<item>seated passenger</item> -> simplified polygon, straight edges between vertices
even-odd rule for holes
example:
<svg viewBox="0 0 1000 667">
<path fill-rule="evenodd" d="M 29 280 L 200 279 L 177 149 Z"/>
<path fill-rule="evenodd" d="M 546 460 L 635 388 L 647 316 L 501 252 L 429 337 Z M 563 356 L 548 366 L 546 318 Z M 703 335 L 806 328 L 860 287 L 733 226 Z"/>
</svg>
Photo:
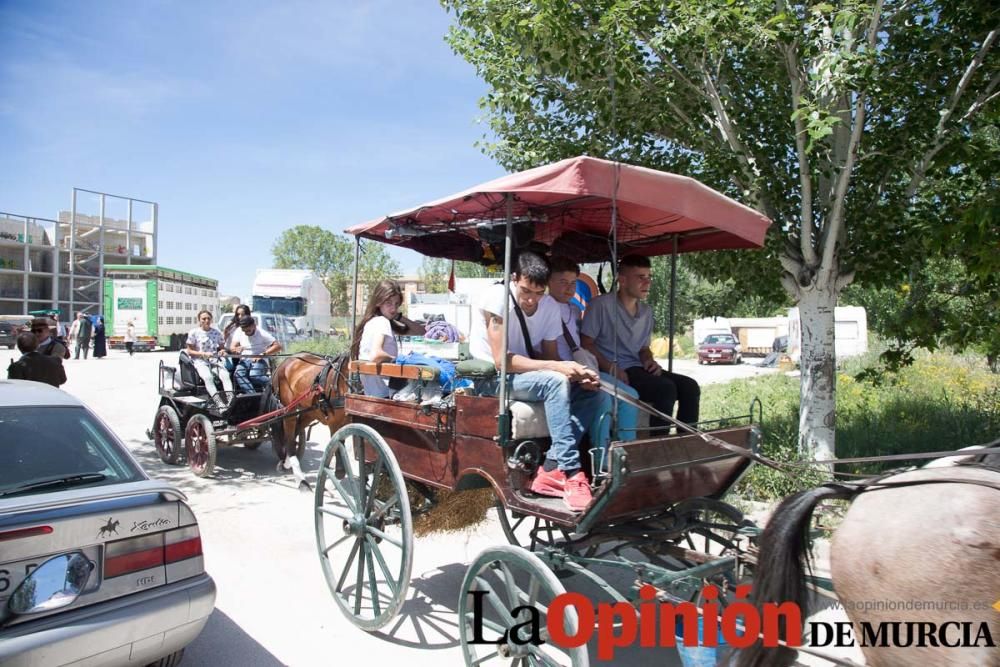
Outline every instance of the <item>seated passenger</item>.
<svg viewBox="0 0 1000 667">
<path fill-rule="evenodd" d="M 398 355 L 397 335 L 419 335 L 424 331 L 420 325 L 402 316 L 400 309 L 403 297 L 402 290 L 396 282 L 391 280 L 382 280 L 373 291 L 364 314 L 355 331 L 352 357 L 359 360 L 380 363 L 393 363 Z M 383 398 L 392 397 L 394 390 L 388 378 L 363 374 L 361 378 L 365 395 Z"/>
<path fill-rule="evenodd" d="M 273 336 L 257 327 L 255 319 L 251 317 L 242 317 L 239 323 L 239 330 L 233 336 L 230 353 L 241 356 L 235 367 L 234 377 L 236 384 L 241 392 L 246 393 L 263 390 L 270 381 L 270 368 L 266 356 L 277 354 L 281 349 L 281 345 Z"/>
<path fill-rule="evenodd" d="M 479 315 L 473 317 L 470 339 L 470 352 L 474 358 L 492 361 L 497 368 L 501 368 L 503 349 L 503 332 L 506 325 L 508 340 L 507 366 L 511 399 L 542 402 L 552 443 L 543 465 L 538 470 L 531 486 L 532 491 L 541 495 L 562 497 L 571 510 L 582 510 L 590 503 L 592 496 L 588 481 L 580 466 L 578 445 L 602 399 L 597 374 L 579 363 L 558 360 L 556 341 L 561 334 L 558 310 L 553 302 L 541 303 L 549 279 L 549 269 L 543 257 L 524 251 L 518 258 L 511 276 L 512 291 L 509 301 L 501 283 L 485 290 L 478 304 Z M 486 389 L 487 393 L 496 394 L 500 382 L 494 379 Z M 508 316 L 508 306 L 514 315 Z"/>
<path fill-rule="evenodd" d="M 652 334 L 653 320 L 651 309 L 640 300 L 647 298 L 652 281 L 650 260 L 646 257 L 629 255 L 622 258 L 619 265 L 617 293 L 599 296 L 588 305 L 581 328 L 581 345 L 596 355 L 601 370 L 636 389 L 641 399 L 651 404 L 659 411 L 672 416 L 675 402 L 677 403 L 677 420 L 693 425 L 699 419 L 700 387 L 694 379 L 680 374 L 665 372 L 654 359 L 649 346 Z M 650 426 L 667 426 L 661 418 L 650 418 Z"/>
<path fill-rule="evenodd" d="M 212 326 L 213 316 L 209 310 L 201 310 L 197 316 L 199 325 L 188 333 L 186 344 L 186 353 L 191 357 L 193 367 L 202 379 L 211 398 L 221 410 L 226 410 L 233 395 L 233 386 L 229 371 L 225 367 L 221 358 L 225 355 L 223 335 L 218 329 Z M 224 397 L 219 394 L 215 381 L 216 376 L 223 383 Z"/>
<path fill-rule="evenodd" d="M 557 340 L 558 358 L 562 360 L 573 360 L 585 363 L 584 354 L 590 358 L 590 364 L 597 363 L 592 355 L 580 347 L 579 327 L 581 316 L 580 310 L 569 302 L 574 298 L 580 271 L 579 265 L 567 257 L 557 256 L 551 260 L 551 273 L 548 285 L 549 295 L 544 299 L 552 299 L 559 311 L 561 323 L 561 334 Z M 610 441 L 611 420 L 605 416 L 611 413 L 615 401 L 612 394 L 602 392 L 602 403 L 588 428 L 591 446 L 606 451 Z M 616 439 L 620 441 L 635 440 L 638 409 L 620 400 L 617 409 L 617 426 Z M 629 385 L 601 371 L 600 379 L 612 385 L 617 385 L 618 391 L 633 398 L 638 398 L 637 392 Z M 602 467 L 606 462 L 603 454 L 601 458 Z"/>
</svg>

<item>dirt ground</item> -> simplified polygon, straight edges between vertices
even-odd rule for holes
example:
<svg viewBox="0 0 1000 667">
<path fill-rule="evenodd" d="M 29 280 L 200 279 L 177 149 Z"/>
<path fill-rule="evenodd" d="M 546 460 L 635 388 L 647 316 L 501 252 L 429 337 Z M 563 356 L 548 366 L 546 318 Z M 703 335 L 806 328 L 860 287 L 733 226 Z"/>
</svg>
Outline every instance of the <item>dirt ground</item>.
<svg viewBox="0 0 1000 667">
<path fill-rule="evenodd" d="M 200 523 L 207 569 L 219 585 L 216 610 L 202 635 L 189 647 L 184 664 L 214 666 L 329 665 L 341 657 L 363 657 L 373 664 L 404 660 L 410 666 L 463 664 L 455 615 L 461 580 L 468 565 L 484 547 L 507 543 L 494 516 L 469 532 L 417 537 L 410 593 L 399 619 L 387 631 L 369 634 L 356 628 L 340 613 L 329 593 L 318 563 L 313 526 L 312 495 L 299 491 L 290 473 L 275 471 L 276 460 L 267 443 L 255 452 L 239 447 L 220 449 L 215 477 L 199 480 L 185 468 L 161 464 L 146 434 L 158 405 L 157 376 L 159 363 L 175 364 L 176 353 L 157 352 L 134 355 L 112 351 L 109 358 L 66 361 L 68 381 L 62 388 L 86 402 L 122 438 L 150 474 L 180 487 L 187 495 Z M 771 371 L 747 365 L 700 367 L 693 361 L 680 360 L 675 370 L 693 374 L 702 384 Z M 680 665 L 675 649 L 620 649 L 613 665 Z M 314 429 L 301 467 L 312 482 L 329 434 L 321 425 Z M 5 370 L 15 352 L 0 351 L 0 370 Z M 627 578 L 613 583 L 628 588 Z M 592 663 L 599 664 L 591 646 Z M 574 581 L 564 581 L 572 591 Z"/>
</svg>

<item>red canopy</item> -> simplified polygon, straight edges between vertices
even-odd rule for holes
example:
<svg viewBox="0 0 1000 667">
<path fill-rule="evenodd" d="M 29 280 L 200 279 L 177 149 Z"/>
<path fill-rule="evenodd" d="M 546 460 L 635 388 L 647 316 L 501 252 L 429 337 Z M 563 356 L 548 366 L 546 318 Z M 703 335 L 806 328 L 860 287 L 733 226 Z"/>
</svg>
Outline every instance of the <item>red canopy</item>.
<svg viewBox="0 0 1000 667">
<path fill-rule="evenodd" d="M 770 219 L 690 178 L 664 172 L 588 157 L 577 157 L 502 177 L 436 201 L 347 229 L 349 234 L 412 249 L 424 255 L 471 261 L 491 262 L 502 257 L 504 223 L 506 215 L 505 195 L 512 195 L 516 247 L 523 248 L 539 243 L 581 262 L 610 259 L 612 201 L 617 179 L 617 210 L 619 254 L 669 255 L 676 234 L 679 252 L 762 247 Z"/>
</svg>

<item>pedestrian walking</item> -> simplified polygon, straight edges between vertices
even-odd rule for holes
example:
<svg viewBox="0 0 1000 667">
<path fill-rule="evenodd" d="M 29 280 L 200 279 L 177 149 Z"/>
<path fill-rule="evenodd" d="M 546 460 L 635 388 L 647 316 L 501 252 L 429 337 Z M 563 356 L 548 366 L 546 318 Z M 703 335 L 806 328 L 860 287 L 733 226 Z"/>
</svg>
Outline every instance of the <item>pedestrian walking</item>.
<svg viewBox="0 0 1000 667">
<path fill-rule="evenodd" d="M 106 336 L 105 322 L 103 317 L 98 317 L 97 323 L 94 329 L 93 355 L 95 359 L 99 359 L 103 358 L 107 355 Z"/>
<path fill-rule="evenodd" d="M 134 344 L 136 340 L 135 328 L 133 320 L 129 320 L 126 327 L 126 332 L 124 337 L 126 349 L 129 355 L 130 356 L 134 356 Z"/>
<path fill-rule="evenodd" d="M 84 312 L 79 312 L 78 317 L 79 326 L 77 330 L 74 359 L 78 360 L 82 350 L 85 361 L 88 355 L 93 331 L 93 324 Z"/>
</svg>

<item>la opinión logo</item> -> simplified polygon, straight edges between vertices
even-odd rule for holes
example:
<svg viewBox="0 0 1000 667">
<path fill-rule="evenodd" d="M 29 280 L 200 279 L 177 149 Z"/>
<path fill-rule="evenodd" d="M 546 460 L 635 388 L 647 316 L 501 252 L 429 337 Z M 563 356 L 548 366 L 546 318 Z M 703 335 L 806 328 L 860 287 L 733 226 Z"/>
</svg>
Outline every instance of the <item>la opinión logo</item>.
<svg viewBox="0 0 1000 667">
<path fill-rule="evenodd" d="M 576 648 L 586 644 L 597 634 L 597 657 L 602 660 L 613 660 L 616 649 L 637 644 L 642 648 L 675 647 L 679 641 L 684 646 L 718 646 L 723 643 L 735 648 L 747 648 L 761 638 L 765 647 L 779 647 L 779 627 L 784 626 L 787 636 L 784 642 L 791 646 L 801 645 L 801 611 L 796 603 L 766 603 L 759 609 L 746 601 L 750 591 L 749 584 L 735 587 L 735 600 L 723 606 L 718 603 L 719 588 L 709 585 L 702 589 L 700 606 L 690 602 L 671 603 L 657 600 L 657 589 L 647 584 L 639 588 L 639 602 L 636 606 L 625 602 L 595 604 L 580 593 L 562 593 L 550 603 L 544 623 L 547 635 L 554 644 L 563 648 Z M 510 612 L 510 620 L 515 621 L 502 635 L 488 637 L 484 635 L 484 601 L 489 591 L 473 589 L 473 634 L 470 644 L 542 644 L 542 619 L 538 608 L 533 605 L 516 606 Z M 575 634 L 567 633 L 566 615 L 571 608 L 579 620 Z M 677 628 L 682 628 L 679 638 Z"/>
<path fill-rule="evenodd" d="M 624 602 L 595 604 L 581 593 L 564 593 L 556 596 L 548 606 L 544 622 L 537 606 L 526 604 L 512 608 L 504 633 L 487 637 L 484 632 L 484 602 L 490 591 L 473 589 L 472 644 L 543 644 L 543 622 L 547 638 L 559 648 L 572 649 L 588 644 L 596 634 L 598 659 L 613 661 L 616 649 L 637 645 L 643 648 L 689 646 L 747 648 L 759 641 L 768 649 L 780 646 L 798 647 L 803 645 L 803 627 L 801 610 L 795 602 L 765 603 L 759 608 L 747 602 L 751 585 L 735 586 L 735 600 L 727 604 L 719 604 L 719 588 L 709 585 L 702 589 L 700 605 L 690 602 L 671 603 L 657 600 L 657 589 L 647 584 L 639 588 L 639 602 L 635 605 Z M 893 646 L 996 647 L 987 622 L 930 622 L 884 621 L 874 624 L 862 620 L 859 624 L 861 646 Z M 808 623 L 812 646 L 855 646 L 851 622 L 812 621 Z M 577 620 L 573 634 L 566 629 L 574 627 L 566 618 L 573 610 Z"/>
</svg>

